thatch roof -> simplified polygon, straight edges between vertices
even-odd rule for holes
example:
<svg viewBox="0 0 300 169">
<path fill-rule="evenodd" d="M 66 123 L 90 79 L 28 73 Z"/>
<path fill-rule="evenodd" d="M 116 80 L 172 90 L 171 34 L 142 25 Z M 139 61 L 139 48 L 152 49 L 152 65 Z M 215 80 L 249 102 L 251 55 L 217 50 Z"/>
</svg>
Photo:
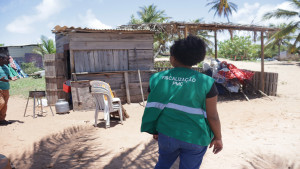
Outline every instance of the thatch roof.
<svg viewBox="0 0 300 169">
<path fill-rule="evenodd" d="M 201 30 L 208 30 L 213 31 L 224 30 L 235 31 L 233 30 L 248 31 L 259 32 L 264 31 L 262 32 L 271 31 L 276 31 L 280 29 L 276 28 L 266 27 L 254 25 L 247 25 L 228 23 L 200 23 L 180 22 L 170 22 L 168 23 L 151 23 L 135 24 L 125 25 L 119 26 L 120 29 L 135 30 L 149 30 L 162 31 L 167 33 L 171 33 L 171 34 L 186 30 L 186 28 L 189 32 Z"/>
</svg>

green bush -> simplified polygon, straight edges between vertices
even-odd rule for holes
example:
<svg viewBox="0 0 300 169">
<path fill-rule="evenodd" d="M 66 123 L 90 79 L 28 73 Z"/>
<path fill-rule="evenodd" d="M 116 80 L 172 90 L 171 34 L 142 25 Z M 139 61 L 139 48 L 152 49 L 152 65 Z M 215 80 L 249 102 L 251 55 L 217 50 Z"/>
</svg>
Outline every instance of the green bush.
<svg viewBox="0 0 300 169">
<path fill-rule="evenodd" d="M 158 61 L 154 62 L 154 67 L 172 67 L 171 63 L 168 61 Z"/>
<path fill-rule="evenodd" d="M 41 69 L 40 68 L 35 66 L 35 62 L 31 62 L 29 63 L 22 63 L 21 66 L 22 70 L 27 74 L 31 74 L 37 71 L 43 70 Z"/>
<path fill-rule="evenodd" d="M 247 37 L 241 36 L 242 37 L 236 36 L 235 37 L 234 35 L 233 40 L 226 40 L 222 42 L 219 42 L 219 47 L 218 56 L 230 59 L 243 60 L 252 60 L 260 56 L 259 54 L 260 52 L 260 46 L 252 43 L 250 36 L 245 36 Z"/>
</svg>

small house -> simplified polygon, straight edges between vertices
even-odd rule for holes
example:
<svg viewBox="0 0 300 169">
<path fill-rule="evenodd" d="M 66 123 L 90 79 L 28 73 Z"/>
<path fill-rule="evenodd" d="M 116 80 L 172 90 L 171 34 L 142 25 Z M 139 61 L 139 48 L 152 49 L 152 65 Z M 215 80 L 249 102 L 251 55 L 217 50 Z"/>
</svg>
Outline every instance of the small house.
<svg viewBox="0 0 300 169">
<path fill-rule="evenodd" d="M 147 91 L 149 78 L 154 73 L 153 42 L 153 38 L 154 32 L 147 30 L 130 30 L 108 29 L 104 30 L 56 26 L 52 32 L 55 34 L 56 48 L 56 55 L 47 55 L 45 58 L 46 79 L 48 99 L 52 105 L 60 98 L 71 98 L 74 110 L 85 110 L 94 109 L 95 105 L 93 98 L 89 91 L 89 82 L 92 80 L 99 80 L 107 82 L 115 93 L 117 97 L 121 98 L 122 103 L 140 102 L 147 98 Z M 68 96 L 62 92 L 62 88 L 63 82 L 67 80 L 71 80 L 71 92 Z"/>
</svg>

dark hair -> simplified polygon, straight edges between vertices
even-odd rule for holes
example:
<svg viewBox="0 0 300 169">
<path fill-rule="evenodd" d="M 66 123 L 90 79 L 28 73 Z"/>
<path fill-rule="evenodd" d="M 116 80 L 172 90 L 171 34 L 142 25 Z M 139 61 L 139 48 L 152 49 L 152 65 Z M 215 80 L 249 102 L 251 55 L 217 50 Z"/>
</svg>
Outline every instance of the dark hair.
<svg viewBox="0 0 300 169">
<path fill-rule="evenodd" d="M 170 52 L 171 56 L 175 57 L 176 60 L 185 65 L 190 66 L 196 65 L 198 63 L 204 60 L 206 53 L 206 46 L 205 42 L 201 39 L 195 36 L 191 35 L 190 34 L 187 38 L 183 39 L 176 40 L 172 46 L 171 45 Z"/>
<path fill-rule="evenodd" d="M 5 58 L 3 59 L 7 58 L 7 55 L 3 53 L 0 53 L 0 58 L 2 59 Z"/>
</svg>

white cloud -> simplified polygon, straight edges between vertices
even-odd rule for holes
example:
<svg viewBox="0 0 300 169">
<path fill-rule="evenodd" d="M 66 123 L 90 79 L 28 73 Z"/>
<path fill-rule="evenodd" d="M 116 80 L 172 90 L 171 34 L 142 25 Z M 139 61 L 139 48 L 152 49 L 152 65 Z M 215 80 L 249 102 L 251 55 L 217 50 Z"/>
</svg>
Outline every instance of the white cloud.
<svg viewBox="0 0 300 169">
<path fill-rule="evenodd" d="M 111 29 L 112 27 L 108 25 L 103 24 L 100 20 L 99 21 L 93 13 L 91 9 L 88 9 L 85 15 L 84 16 L 80 15 L 79 16 L 79 22 L 81 27 L 84 27 L 96 29 Z"/>
<path fill-rule="evenodd" d="M 63 6 L 62 1 L 58 0 L 43 0 L 39 5 L 35 7 L 37 11 L 37 15 L 39 16 L 36 16 L 40 19 L 45 19 L 52 15 L 53 15 L 60 12 L 64 7 Z"/>
<path fill-rule="evenodd" d="M 30 33 L 34 31 L 34 26 L 33 24 L 40 21 L 44 21 L 45 20 L 51 16 L 60 12 L 65 6 L 60 0 L 43 0 L 42 2 L 35 7 L 36 11 L 34 15 L 23 15 L 17 18 L 7 25 L 6 28 L 9 32 L 17 33 L 21 33 L 25 34 L 26 33 Z"/>
<path fill-rule="evenodd" d="M 286 23 L 296 19 L 297 18 L 292 18 L 291 20 L 281 19 L 272 18 L 269 20 L 262 20 L 263 15 L 268 12 L 271 12 L 277 9 L 295 10 L 298 11 L 295 8 L 290 5 L 290 2 L 284 2 L 280 4 L 269 5 L 271 4 L 263 5 L 262 5 L 258 3 L 252 4 L 244 3 L 243 7 L 239 9 L 238 10 L 238 11 L 233 13 L 232 18 L 234 23 L 247 24 L 254 24 L 267 26 L 271 23 L 279 24 L 280 23 Z"/>
</svg>

